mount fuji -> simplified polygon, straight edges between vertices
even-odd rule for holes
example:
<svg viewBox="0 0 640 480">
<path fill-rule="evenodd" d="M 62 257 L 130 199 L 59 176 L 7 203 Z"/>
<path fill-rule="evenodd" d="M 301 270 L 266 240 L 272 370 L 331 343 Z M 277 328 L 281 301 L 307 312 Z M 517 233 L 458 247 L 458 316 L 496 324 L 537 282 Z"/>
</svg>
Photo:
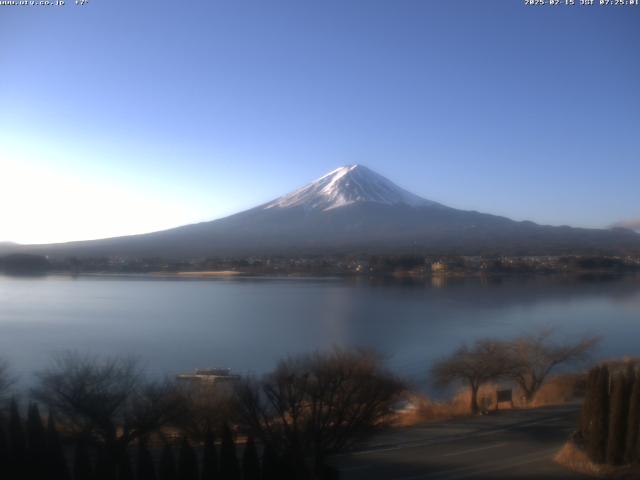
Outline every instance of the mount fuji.
<svg viewBox="0 0 640 480">
<path fill-rule="evenodd" d="M 266 204 L 262 208 L 288 208 L 301 207 L 307 210 L 321 210 L 325 211 L 358 203 L 364 203 L 368 202 L 386 205 L 404 205 L 414 207 L 440 205 L 435 202 L 430 201 L 417 196 L 397 186 L 389 180 L 364 166 L 358 165 L 352 165 L 339 168 L 321 177 L 315 181 L 291 193 Z"/>
<path fill-rule="evenodd" d="M 383 253 L 536 255 L 640 253 L 640 234 L 621 228 L 609 230 L 546 226 L 527 221 L 521 222 L 494 215 L 456 209 L 420 197 L 403 189 L 384 177 L 361 165 L 352 165 L 339 168 L 288 194 L 251 209 L 217 220 L 184 226 L 154 233 L 98 240 L 46 245 L 20 246 L 19 251 L 52 255 L 188 258 L 211 256 L 290 255 L 346 253 Z"/>
</svg>

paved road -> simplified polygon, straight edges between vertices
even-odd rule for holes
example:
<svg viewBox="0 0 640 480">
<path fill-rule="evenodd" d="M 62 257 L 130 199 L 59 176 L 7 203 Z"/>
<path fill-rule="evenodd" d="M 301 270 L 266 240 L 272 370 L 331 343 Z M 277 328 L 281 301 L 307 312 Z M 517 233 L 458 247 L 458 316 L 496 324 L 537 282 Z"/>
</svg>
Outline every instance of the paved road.
<svg viewBox="0 0 640 480">
<path fill-rule="evenodd" d="M 554 463 L 552 458 L 575 428 L 579 409 L 576 405 L 529 410 L 518 410 L 498 412 L 487 416 L 474 417 L 399 429 L 393 429 L 379 435 L 357 452 L 336 457 L 335 462 L 341 472 L 341 480 L 422 480 L 487 479 L 555 479 L 570 480 L 587 478 L 568 471 Z"/>
</svg>

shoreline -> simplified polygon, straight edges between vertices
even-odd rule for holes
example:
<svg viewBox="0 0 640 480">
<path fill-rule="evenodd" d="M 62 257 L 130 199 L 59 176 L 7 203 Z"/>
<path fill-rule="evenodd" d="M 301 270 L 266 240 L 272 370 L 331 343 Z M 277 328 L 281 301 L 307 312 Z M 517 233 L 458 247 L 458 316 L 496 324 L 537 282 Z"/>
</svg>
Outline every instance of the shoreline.
<svg viewBox="0 0 640 480">
<path fill-rule="evenodd" d="M 348 273 L 338 272 L 252 272 L 233 270 L 209 270 L 205 271 L 184 271 L 168 272 L 164 271 L 134 272 L 97 271 L 91 272 L 52 271 L 39 273 L 31 273 L 13 274 L 0 271 L 0 277 L 30 279 L 52 277 L 68 277 L 72 278 L 85 277 L 157 279 L 181 279 L 185 280 L 230 279 L 293 280 L 361 280 L 399 282 L 413 282 L 418 283 L 425 282 L 436 283 L 459 280 L 478 280 L 482 281 L 503 279 L 564 278 L 604 278 L 640 277 L 639 271 L 609 271 L 605 270 L 589 271 L 535 272 L 503 272 L 499 273 L 479 272 L 452 272 L 422 275 L 412 274 L 405 272 Z"/>
</svg>

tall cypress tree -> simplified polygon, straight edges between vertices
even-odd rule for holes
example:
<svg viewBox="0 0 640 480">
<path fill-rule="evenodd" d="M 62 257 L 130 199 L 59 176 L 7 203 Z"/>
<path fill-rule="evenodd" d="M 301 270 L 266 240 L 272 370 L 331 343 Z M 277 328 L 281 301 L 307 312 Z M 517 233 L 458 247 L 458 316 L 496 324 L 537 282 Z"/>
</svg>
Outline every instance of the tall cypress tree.
<svg viewBox="0 0 640 480">
<path fill-rule="evenodd" d="M 227 424 L 224 424 L 222 431 L 222 437 L 220 457 L 220 478 L 223 480 L 240 480 L 240 469 L 237 456 L 235 444 L 231 430 Z"/>
<path fill-rule="evenodd" d="M 9 461 L 10 457 L 9 446 L 5 431 L 5 424 L 4 419 L 0 414 L 0 471 L 8 474 L 10 473 L 9 466 L 10 468 Z"/>
<path fill-rule="evenodd" d="M 123 448 L 118 457 L 117 474 L 117 480 L 134 480 L 134 475 L 128 451 L 126 448 Z"/>
<path fill-rule="evenodd" d="M 298 457 L 297 453 L 289 449 L 283 452 L 279 459 L 278 472 L 278 480 L 296 480 L 300 478 L 307 478 L 309 477 Z"/>
<path fill-rule="evenodd" d="M 638 464 L 640 463 L 640 430 L 638 436 L 636 443 L 635 450 L 635 455 L 633 463 Z"/>
<path fill-rule="evenodd" d="M 609 399 L 609 373 L 607 365 L 604 365 L 599 368 L 596 393 L 593 399 L 593 403 L 591 409 L 591 417 L 592 419 L 589 436 L 587 440 L 587 453 L 591 460 L 596 463 L 604 463 L 606 456 L 606 452 L 608 428 L 608 415 L 609 411 L 608 407 Z"/>
<path fill-rule="evenodd" d="M 21 416 L 20 418 L 19 408 L 16 400 L 12 399 L 10 406 L 10 413 L 8 429 L 8 436 L 10 448 L 10 460 L 8 469 L 10 473 L 9 478 L 24 478 L 27 474 L 26 469 L 27 465 L 26 458 L 26 441 Z"/>
<path fill-rule="evenodd" d="M 74 480 L 94 480 L 94 474 L 93 467 L 86 440 L 84 439 L 79 439 L 76 443 L 74 451 L 73 476 Z"/>
<path fill-rule="evenodd" d="M 625 463 L 636 463 L 640 461 L 640 457 L 636 456 L 640 448 L 639 436 L 640 424 L 640 376 L 635 373 L 632 378 L 633 383 L 630 396 L 626 442 L 624 459 Z"/>
<path fill-rule="evenodd" d="M 582 406 L 580 418 L 580 424 L 579 429 L 583 439 L 586 441 L 590 433 L 592 421 L 593 421 L 593 411 L 594 399 L 598 394 L 598 378 L 600 367 L 596 366 L 589 371 L 586 384 L 585 398 Z"/>
<path fill-rule="evenodd" d="M 614 378 L 612 387 L 608 437 L 606 461 L 611 465 L 618 465 L 622 463 L 624 456 L 625 448 L 627 413 L 627 385 L 625 376 L 619 372 Z"/>
<path fill-rule="evenodd" d="M 155 467 L 153 459 L 148 447 L 145 439 L 141 439 L 138 444 L 137 465 L 137 480 L 155 480 L 157 479 Z"/>
<path fill-rule="evenodd" d="M 249 436 L 244 448 L 242 461 L 243 479 L 246 480 L 260 480 L 260 465 L 256 446 L 253 437 Z"/>
<path fill-rule="evenodd" d="M 263 450 L 262 463 L 262 480 L 279 480 L 279 460 L 277 455 L 275 451 L 270 444 L 267 443 Z"/>
<path fill-rule="evenodd" d="M 177 480 L 177 472 L 173 450 L 170 444 L 166 443 L 163 448 L 160 458 L 159 469 L 158 474 L 159 480 Z"/>
<path fill-rule="evenodd" d="M 95 475 L 96 480 L 117 480 L 118 463 L 118 459 L 114 456 L 114 452 L 108 446 L 102 445 L 97 449 Z"/>
<path fill-rule="evenodd" d="M 67 480 L 70 478 L 61 440 L 56 426 L 54 417 L 52 412 L 50 412 L 48 418 L 46 435 L 47 453 L 47 466 L 49 473 L 49 478 L 52 480 Z"/>
<path fill-rule="evenodd" d="M 211 429 L 209 427 L 205 434 L 203 450 L 201 480 L 214 480 L 218 478 L 218 461 L 214 435 Z"/>
<path fill-rule="evenodd" d="M 198 466 L 196 453 L 185 435 L 182 440 L 179 452 L 178 469 L 178 473 L 180 480 L 198 480 Z"/>
<path fill-rule="evenodd" d="M 28 409 L 27 424 L 27 455 L 31 478 L 38 480 L 45 478 L 47 470 L 46 465 L 47 455 L 46 434 L 37 404 L 31 404 Z"/>
</svg>

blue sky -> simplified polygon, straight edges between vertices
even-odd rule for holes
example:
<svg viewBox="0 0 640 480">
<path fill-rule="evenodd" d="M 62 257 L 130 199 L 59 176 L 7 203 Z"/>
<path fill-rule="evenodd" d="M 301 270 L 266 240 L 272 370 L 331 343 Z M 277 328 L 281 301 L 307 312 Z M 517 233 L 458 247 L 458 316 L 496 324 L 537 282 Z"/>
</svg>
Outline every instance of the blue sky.
<svg viewBox="0 0 640 480">
<path fill-rule="evenodd" d="M 343 164 L 362 163 L 421 196 L 450 205 L 547 223 L 599 227 L 640 217 L 640 7 L 527 7 L 520 1 L 341 0 L 315 1 L 241 0 L 194 2 L 91 0 L 81 8 L 68 1 L 64 7 L 0 7 L 0 177 L 0 241 L 45 242 L 92 238 L 148 231 L 224 216 L 279 196 Z"/>
</svg>

